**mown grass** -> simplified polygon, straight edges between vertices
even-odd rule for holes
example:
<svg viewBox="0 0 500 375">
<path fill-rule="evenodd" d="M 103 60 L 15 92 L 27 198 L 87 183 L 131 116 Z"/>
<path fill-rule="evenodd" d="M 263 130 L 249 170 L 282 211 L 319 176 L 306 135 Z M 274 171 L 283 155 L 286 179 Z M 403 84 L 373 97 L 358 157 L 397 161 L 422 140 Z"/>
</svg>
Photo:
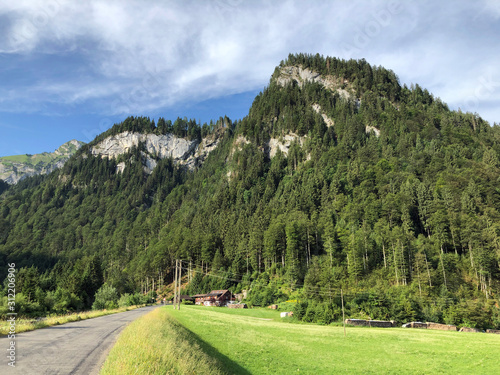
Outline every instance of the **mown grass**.
<svg viewBox="0 0 500 375">
<path fill-rule="evenodd" d="M 52 326 L 59 325 L 75 321 L 78 321 L 116 313 L 128 311 L 145 305 L 139 306 L 131 306 L 108 310 L 95 310 L 61 315 L 51 316 L 39 320 L 31 319 L 16 319 L 16 324 L 15 326 L 16 334 L 19 333 Z M 3 319 L 0 323 L 0 336 L 8 334 L 10 327 L 10 323 Z"/>
<path fill-rule="evenodd" d="M 230 374 L 235 372 L 228 372 L 215 350 L 205 343 L 201 339 L 178 323 L 168 312 L 167 308 L 159 308 L 131 323 L 122 333 L 111 351 L 100 373 L 101 375 L 144 374 Z M 234 368 L 239 369 L 236 363 Z"/>
<path fill-rule="evenodd" d="M 114 356 L 108 358 L 107 366 L 115 366 L 122 361 L 130 361 L 118 371 L 102 373 L 107 374 L 129 373 L 150 374 L 158 373 L 141 366 L 141 372 L 134 372 L 138 367 L 144 361 L 151 369 L 167 360 L 174 362 L 179 358 L 187 361 L 169 341 L 186 336 L 191 340 L 180 340 L 191 357 L 195 351 L 211 357 L 230 374 L 286 374 L 295 373 L 318 374 L 335 374 L 339 373 L 362 374 L 499 374 L 498 357 L 500 350 L 500 335 L 394 328 L 373 328 L 349 327 L 345 338 L 342 327 L 286 323 L 278 318 L 279 312 L 263 309 L 237 310 L 191 306 L 182 306 L 180 311 L 165 307 L 144 317 L 140 327 L 131 325 L 124 332 L 127 336 L 116 349 Z M 181 367 L 167 369 L 164 366 L 159 373 L 204 374 L 211 366 L 199 366 L 194 370 Z"/>
</svg>

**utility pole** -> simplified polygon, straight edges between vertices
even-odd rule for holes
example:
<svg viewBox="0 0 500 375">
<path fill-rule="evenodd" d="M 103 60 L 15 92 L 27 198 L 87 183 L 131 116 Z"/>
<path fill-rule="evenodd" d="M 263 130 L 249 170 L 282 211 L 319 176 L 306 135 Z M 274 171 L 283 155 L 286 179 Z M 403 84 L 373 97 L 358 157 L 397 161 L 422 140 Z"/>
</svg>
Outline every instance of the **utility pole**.
<svg viewBox="0 0 500 375">
<path fill-rule="evenodd" d="M 343 293 L 342 288 L 341 291 L 341 300 L 342 308 L 343 322 L 344 334 L 344 338 L 346 335 L 345 318 L 344 310 Z"/>
<path fill-rule="evenodd" d="M 175 273 L 174 286 L 174 296 L 173 303 L 174 309 L 176 309 L 177 295 L 177 287 L 178 269 L 178 260 L 176 259 Z"/>
<path fill-rule="evenodd" d="M 181 294 L 181 282 L 182 264 L 182 260 L 179 260 L 178 265 L 179 269 L 178 274 L 178 310 L 180 310 Z"/>
</svg>

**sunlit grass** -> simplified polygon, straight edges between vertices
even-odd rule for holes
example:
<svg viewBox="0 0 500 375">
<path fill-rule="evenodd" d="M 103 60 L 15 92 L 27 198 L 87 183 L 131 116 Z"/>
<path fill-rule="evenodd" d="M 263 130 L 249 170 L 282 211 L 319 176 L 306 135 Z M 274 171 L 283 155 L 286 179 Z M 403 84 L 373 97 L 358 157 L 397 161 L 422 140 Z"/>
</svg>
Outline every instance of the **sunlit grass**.
<svg viewBox="0 0 500 375">
<path fill-rule="evenodd" d="M 132 310 L 142 306 L 131 306 L 108 310 L 95 310 L 52 316 L 38 320 L 34 319 L 16 319 L 15 330 L 16 333 L 24 332 L 46 327 L 58 325 L 70 322 L 83 320 L 97 317 L 122 312 Z M 10 323 L 3 319 L 0 323 L 0 335 L 6 335 L 9 331 L 10 327 Z"/>
<path fill-rule="evenodd" d="M 101 371 L 102 375 L 143 374 L 223 374 L 227 373 L 218 359 L 208 353 L 211 349 L 204 345 L 194 334 L 187 330 L 168 314 L 167 308 L 155 309 L 155 310 L 131 323 L 121 334 L 111 351 Z"/>
<path fill-rule="evenodd" d="M 195 353 L 206 359 L 207 354 L 230 374 L 288 374 L 292 373 L 325 374 L 349 373 L 354 374 L 431 374 L 442 373 L 465 374 L 498 374 L 498 355 L 500 351 L 500 336 L 491 334 L 450 332 L 412 329 L 348 327 L 345 338 L 342 327 L 286 323 L 278 318 L 280 312 L 264 309 L 234 310 L 223 308 L 210 308 L 194 306 L 184 306 L 178 311 L 169 306 L 157 310 L 127 328 L 120 339 L 113 357 L 109 357 L 105 374 L 152 374 L 157 373 L 204 374 L 219 367 L 207 365 L 192 368 L 178 362 L 190 362 Z"/>
</svg>

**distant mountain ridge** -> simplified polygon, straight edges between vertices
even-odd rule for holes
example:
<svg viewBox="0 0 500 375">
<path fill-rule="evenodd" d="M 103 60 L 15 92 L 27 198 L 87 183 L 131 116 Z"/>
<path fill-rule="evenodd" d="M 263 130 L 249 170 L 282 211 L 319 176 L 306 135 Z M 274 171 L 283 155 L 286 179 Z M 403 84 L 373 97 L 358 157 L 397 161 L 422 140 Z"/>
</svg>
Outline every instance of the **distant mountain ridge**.
<svg viewBox="0 0 500 375">
<path fill-rule="evenodd" d="M 79 149 L 86 143 L 76 140 L 72 140 L 65 143 L 53 152 L 46 152 L 31 155 L 29 154 L 19 155 L 0 157 L 0 179 L 9 184 L 16 184 L 21 180 L 30 176 L 47 174 L 63 166 L 66 161 Z"/>
</svg>

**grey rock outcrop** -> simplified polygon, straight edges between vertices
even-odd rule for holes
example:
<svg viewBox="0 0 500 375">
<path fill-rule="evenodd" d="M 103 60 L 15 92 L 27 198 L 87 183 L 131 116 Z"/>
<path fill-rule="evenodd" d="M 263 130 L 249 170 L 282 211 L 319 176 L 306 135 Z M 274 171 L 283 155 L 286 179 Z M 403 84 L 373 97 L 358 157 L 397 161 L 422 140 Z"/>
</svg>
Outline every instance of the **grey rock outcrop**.
<svg viewBox="0 0 500 375">
<path fill-rule="evenodd" d="M 183 138 L 179 138 L 170 134 L 163 135 L 135 133 L 128 131 L 106 138 L 90 150 L 92 155 L 100 155 L 103 157 L 114 158 L 131 150 L 134 146 L 137 147 L 140 143 L 144 142 L 147 151 L 149 155 L 158 157 L 160 160 L 171 156 L 175 161 L 186 160 L 196 147 L 196 142 L 187 140 Z"/>
<path fill-rule="evenodd" d="M 347 82 L 339 78 L 330 75 L 324 76 L 317 72 L 313 71 L 308 68 L 303 68 L 300 66 L 286 66 L 281 68 L 279 76 L 276 78 L 276 82 L 281 86 L 285 86 L 291 82 L 292 80 L 297 82 L 300 88 L 307 82 L 314 82 L 319 83 L 331 91 L 336 92 L 342 97 L 346 99 L 355 98 L 354 93 L 349 92 Z"/>
<path fill-rule="evenodd" d="M 100 155 L 107 158 L 115 158 L 130 151 L 133 147 L 137 147 L 140 143 L 144 143 L 146 149 L 141 153 L 143 160 L 143 166 L 146 173 L 150 174 L 157 165 L 158 160 L 171 157 L 176 164 L 185 166 L 191 170 L 202 163 L 206 158 L 217 146 L 221 135 L 216 132 L 201 140 L 201 142 L 193 141 L 170 134 L 161 135 L 136 133 L 127 131 L 116 135 L 108 137 L 89 150 L 92 155 Z M 117 165 L 116 172 L 121 174 L 125 167 L 125 163 L 121 162 Z"/>
<path fill-rule="evenodd" d="M 307 137 L 305 136 L 299 136 L 294 133 L 290 133 L 280 138 L 271 138 L 268 145 L 269 155 L 271 159 L 276 155 L 278 148 L 283 154 L 288 155 L 289 149 L 293 141 L 297 141 L 300 146 L 303 146 L 305 141 Z"/>
<path fill-rule="evenodd" d="M 312 104 L 312 106 L 313 109 L 316 113 L 321 114 L 322 117 L 327 127 L 335 126 L 334 125 L 334 121 L 323 112 L 320 105 L 316 103 Z"/>
</svg>

